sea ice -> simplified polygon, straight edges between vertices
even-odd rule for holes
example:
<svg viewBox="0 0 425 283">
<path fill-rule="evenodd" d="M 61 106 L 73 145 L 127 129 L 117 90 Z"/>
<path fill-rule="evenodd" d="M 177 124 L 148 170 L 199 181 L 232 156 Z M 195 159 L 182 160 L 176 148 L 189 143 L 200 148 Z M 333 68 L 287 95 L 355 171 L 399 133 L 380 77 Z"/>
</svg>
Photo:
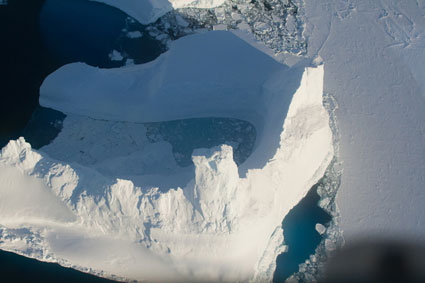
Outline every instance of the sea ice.
<svg viewBox="0 0 425 283">
<path fill-rule="evenodd" d="M 306 0 L 304 7 L 305 34 L 309 41 L 309 57 L 320 55 L 326 67 L 324 87 L 326 93 L 333 95 L 338 103 L 336 113 L 340 135 L 339 151 L 344 170 L 336 201 L 340 211 L 340 224 L 347 242 L 365 237 L 379 238 L 384 237 L 423 241 L 425 237 L 425 211 L 423 207 L 425 200 L 424 182 L 425 154 L 425 108 L 423 76 L 425 36 L 425 24 L 424 20 L 425 6 L 422 1 L 319 1 Z"/>
</svg>

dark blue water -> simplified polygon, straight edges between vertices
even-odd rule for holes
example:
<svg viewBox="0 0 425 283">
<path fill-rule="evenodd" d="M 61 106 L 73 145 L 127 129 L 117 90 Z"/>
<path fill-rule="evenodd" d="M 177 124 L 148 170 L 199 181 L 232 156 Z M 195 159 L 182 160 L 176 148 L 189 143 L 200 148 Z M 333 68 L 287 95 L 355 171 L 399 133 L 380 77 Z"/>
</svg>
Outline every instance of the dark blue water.
<svg viewBox="0 0 425 283">
<path fill-rule="evenodd" d="M 66 116 L 61 112 L 48 108 L 38 106 L 34 111 L 30 120 L 20 134 L 25 137 L 25 140 L 31 144 L 32 148 L 38 149 L 45 145 L 49 143 L 58 135 L 62 128 L 62 122 Z"/>
<path fill-rule="evenodd" d="M 150 36 L 145 30 L 145 26 L 138 23 L 119 10 L 103 4 L 86 0 L 46 0 L 40 14 L 40 29 L 42 37 L 49 51 L 55 56 L 69 62 L 76 62 L 80 61 L 95 66 L 105 68 L 122 66 L 125 62 L 126 58 L 134 60 L 135 64 L 145 63 L 153 60 L 165 51 L 165 46 Z M 123 60 L 115 61 L 109 60 L 109 55 L 113 49 L 119 52 L 124 56 Z M 138 38 L 130 38 L 126 35 L 130 31 L 137 31 L 143 35 Z"/>
<path fill-rule="evenodd" d="M 289 246 L 288 251 L 278 256 L 276 262 L 276 268 L 273 280 L 275 282 L 283 282 L 294 273 L 298 272 L 298 268 L 299 264 L 304 263 L 315 251 L 322 239 L 322 236 L 316 231 L 315 227 L 317 223 L 326 224 L 333 218 L 318 205 L 320 198 L 317 193 L 317 189 L 321 182 L 320 180 L 316 185 L 311 188 L 309 192 L 288 214 L 283 221 L 282 225 L 284 232 L 284 238 L 285 244 Z"/>
<path fill-rule="evenodd" d="M 12 253 L 0 250 L 0 270 L 1 282 L 37 282 L 41 283 L 50 282 L 59 282 L 63 283 L 74 282 L 94 282 L 103 283 L 116 282 L 88 274 L 69 268 L 62 267 L 58 264 L 42 262 Z"/>
<path fill-rule="evenodd" d="M 29 120 L 33 111 L 38 104 L 38 98 L 39 88 L 43 79 L 62 64 L 53 58 L 43 45 L 38 29 L 39 25 L 38 16 L 43 4 L 43 0 L 10 0 L 7 6 L 0 6 L 0 53 L 2 56 L 0 66 L 0 94 L 1 98 L 0 109 L 0 146 L 2 146 L 10 139 L 18 137 L 20 132 L 25 126 Z"/>
</svg>

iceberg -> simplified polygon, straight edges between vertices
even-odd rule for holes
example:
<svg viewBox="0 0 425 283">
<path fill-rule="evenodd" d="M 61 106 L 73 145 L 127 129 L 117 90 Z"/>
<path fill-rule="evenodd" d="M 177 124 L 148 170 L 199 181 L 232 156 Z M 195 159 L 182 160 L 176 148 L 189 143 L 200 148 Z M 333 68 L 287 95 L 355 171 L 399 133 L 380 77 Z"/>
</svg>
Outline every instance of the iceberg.
<svg viewBox="0 0 425 283">
<path fill-rule="evenodd" d="M 282 219 L 307 193 L 310 188 L 323 176 L 334 155 L 333 141 L 328 112 L 323 105 L 323 86 L 324 66 L 295 66 L 290 68 L 282 65 L 229 32 L 216 31 L 184 37 L 174 42 L 169 51 L 150 63 L 106 70 L 79 63 L 68 64 L 46 78 L 41 88 L 40 105 L 62 111 L 70 116 L 100 121 L 105 120 L 132 124 L 202 117 L 228 117 L 248 121 L 257 129 L 257 137 L 252 154 L 238 167 L 234 160 L 232 146 L 225 144 L 211 148 L 197 148 L 192 155 L 193 166 L 186 169 L 193 172 L 185 182 L 177 181 L 179 174 L 171 174 L 167 171 L 147 179 L 143 175 L 127 178 L 119 177 L 111 165 L 107 174 L 92 163 L 55 157 L 57 150 L 67 151 L 67 142 L 60 142 L 60 136 L 50 145 L 36 151 L 22 138 L 9 143 L 0 154 L 0 248 L 46 261 L 51 261 L 109 278 L 129 280 L 172 282 L 194 280 L 263 282 L 272 280 L 277 255 L 283 251 Z M 173 169 L 178 167 L 166 153 L 170 148 L 163 145 L 142 151 L 151 159 L 162 156 Z M 124 159 L 132 158 L 132 153 L 120 153 L 113 142 L 106 147 L 99 138 L 98 156 L 106 156 L 112 151 Z M 168 178 L 168 187 L 154 185 L 155 181 L 163 184 Z M 68 126 L 64 120 L 64 133 Z"/>
</svg>

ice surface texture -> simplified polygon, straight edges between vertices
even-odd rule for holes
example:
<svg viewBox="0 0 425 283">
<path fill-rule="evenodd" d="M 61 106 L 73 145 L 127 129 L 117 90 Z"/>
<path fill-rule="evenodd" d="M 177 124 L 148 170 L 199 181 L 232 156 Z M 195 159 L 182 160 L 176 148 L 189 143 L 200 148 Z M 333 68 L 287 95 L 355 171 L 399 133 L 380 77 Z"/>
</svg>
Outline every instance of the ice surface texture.
<svg viewBox="0 0 425 283">
<path fill-rule="evenodd" d="M 209 149 L 198 149 L 193 152 L 194 178 L 185 184 L 164 190 L 143 181 L 143 176 L 137 180 L 137 185 L 130 179 L 111 178 L 86 165 L 56 161 L 41 151 L 35 151 L 22 139 L 10 142 L 2 151 L 0 158 L 1 172 L 5 172 L 0 180 L 0 208 L 17 217 L 0 218 L 2 237 L 1 248 L 45 260 L 54 261 L 105 276 L 141 280 L 182 281 L 190 279 L 271 281 L 277 256 L 282 250 L 283 236 L 281 225 L 282 219 L 323 175 L 333 156 L 332 132 L 329 126 L 329 116 L 322 102 L 324 68 L 284 67 L 230 33 L 224 32 L 210 32 L 183 38 L 175 42 L 170 51 L 148 64 L 109 70 L 93 68 L 83 64 L 72 64 L 62 68 L 47 78 L 41 90 L 41 104 L 69 113 L 114 120 L 148 122 L 204 116 L 229 117 L 250 121 L 257 129 L 257 138 L 253 154 L 238 168 L 233 159 L 232 147 L 224 145 Z M 4 185 L 12 174 L 26 176 L 38 184 L 48 197 L 34 201 L 36 206 L 44 206 L 54 198 L 58 211 L 44 214 L 36 209 L 30 210 L 31 219 L 19 218 L 22 208 L 8 205 L 9 198 L 20 199 Z M 23 191 L 31 187 L 16 184 Z M 22 228 L 27 228 L 26 233 L 17 233 Z"/>
<path fill-rule="evenodd" d="M 320 55 L 326 67 L 324 91 L 333 95 L 338 103 L 336 113 L 340 135 L 340 157 L 343 162 L 344 171 L 342 175 L 341 186 L 336 200 L 341 213 L 341 226 L 347 241 L 355 240 L 359 237 L 384 237 L 423 241 L 425 237 L 425 211 L 423 207 L 425 200 L 424 180 L 425 164 L 425 124 L 424 75 L 425 17 L 425 6 L 423 1 L 322 1 L 306 0 L 305 5 L 305 34 L 309 39 L 309 56 Z"/>
</svg>

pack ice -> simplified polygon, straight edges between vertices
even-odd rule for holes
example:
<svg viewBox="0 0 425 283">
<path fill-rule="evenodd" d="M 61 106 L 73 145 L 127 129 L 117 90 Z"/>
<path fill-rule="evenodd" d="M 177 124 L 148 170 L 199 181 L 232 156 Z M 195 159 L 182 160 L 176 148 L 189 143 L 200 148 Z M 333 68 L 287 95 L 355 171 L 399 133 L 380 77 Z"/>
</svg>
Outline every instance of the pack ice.
<svg viewBox="0 0 425 283">
<path fill-rule="evenodd" d="M 257 131 L 256 147 L 247 160 L 238 167 L 234 161 L 232 147 L 226 144 L 213 148 L 195 150 L 192 157 L 191 178 L 183 184 L 177 181 L 179 174 L 169 174 L 165 170 L 149 176 L 141 175 L 129 178 L 117 177 L 111 158 L 107 174 L 92 163 L 53 157 L 56 151 L 66 152 L 69 147 L 61 136 L 67 131 L 66 119 L 63 131 L 54 142 L 37 152 L 22 138 L 9 143 L 0 154 L 0 248 L 45 261 L 52 261 L 106 277 L 131 280 L 172 281 L 204 280 L 219 281 L 271 281 L 277 256 L 283 250 L 283 234 L 281 223 L 285 216 L 323 175 L 334 154 L 328 113 L 322 103 L 324 65 L 312 67 L 297 66 L 289 68 L 279 63 L 229 32 L 217 31 L 184 37 L 174 42 L 169 50 L 151 63 L 114 69 L 99 69 L 80 63 L 64 66 L 46 79 L 41 89 L 40 104 L 65 112 L 70 117 L 85 117 L 93 121 L 139 123 L 198 117 L 229 117 L 245 120 L 253 124 Z M 103 136 L 99 136 L 97 149 L 104 162 L 112 152 L 119 150 L 112 144 L 104 148 Z M 152 147 L 145 151 L 145 160 L 154 159 L 170 148 Z M 152 185 L 152 178 L 158 183 L 176 184 L 166 188 Z M 116 170 L 122 172 L 124 163 L 120 162 Z M 120 160 L 133 157 L 127 152 Z M 170 161 L 166 166 L 179 167 Z"/>
<path fill-rule="evenodd" d="M 198 8 L 211 8 L 219 6 L 225 2 L 225 0 L 123 0 L 119 1 L 109 0 L 90 0 L 93 1 L 100 2 L 117 8 L 121 10 L 130 16 L 138 21 L 143 24 L 151 23 L 155 21 L 160 17 L 166 13 L 174 9 L 181 8 L 195 7 Z"/>
</svg>

